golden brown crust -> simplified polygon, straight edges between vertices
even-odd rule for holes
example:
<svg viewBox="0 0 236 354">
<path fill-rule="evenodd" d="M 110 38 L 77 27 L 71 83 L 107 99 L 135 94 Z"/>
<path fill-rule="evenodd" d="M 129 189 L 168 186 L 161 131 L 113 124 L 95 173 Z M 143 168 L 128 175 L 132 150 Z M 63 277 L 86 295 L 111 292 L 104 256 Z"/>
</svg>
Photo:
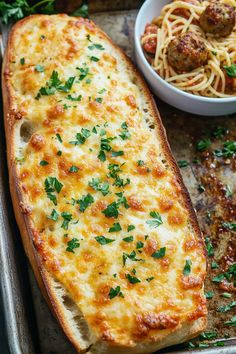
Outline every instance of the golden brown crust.
<svg viewBox="0 0 236 354">
<path fill-rule="evenodd" d="M 22 193 L 19 187 L 19 182 L 16 173 L 16 167 L 14 159 L 14 148 L 13 129 L 15 118 L 14 112 L 12 112 L 12 107 L 13 97 L 8 80 L 9 76 L 9 63 L 12 53 L 14 37 L 17 30 L 33 17 L 37 17 L 39 21 L 44 15 L 33 15 L 18 22 L 13 28 L 9 36 L 8 45 L 4 58 L 2 83 L 4 110 L 5 127 L 7 144 L 7 154 L 11 194 L 15 215 L 22 238 L 25 250 L 33 269 L 41 290 L 47 302 L 60 323 L 68 338 L 79 352 L 84 350 L 73 334 L 69 325 L 64 318 L 62 305 L 54 292 L 50 277 L 43 265 L 34 245 L 34 231 L 27 213 L 22 213 L 19 206 L 23 201 Z M 184 197 L 184 205 L 187 209 L 189 214 L 189 219 L 195 232 L 199 239 L 199 241 L 203 246 L 203 241 L 194 211 L 190 199 L 190 197 L 184 185 L 180 172 L 172 155 L 167 141 L 165 129 L 162 124 L 158 110 L 151 94 L 145 82 L 129 58 L 119 49 L 121 57 L 126 61 L 127 65 L 134 72 L 138 84 L 142 89 L 144 94 L 147 98 L 152 115 L 156 120 L 159 138 L 169 167 L 173 170 L 176 177 L 177 185 L 181 186 L 181 192 Z M 179 341 L 183 341 L 196 335 L 205 328 L 206 318 L 203 317 L 191 324 Z M 141 351 L 130 348 L 120 349 L 120 347 L 113 346 L 113 354 L 122 352 L 129 353 L 143 353 L 163 347 L 165 333 L 154 344 L 152 343 L 148 348 Z M 99 30 L 101 37 L 106 38 L 113 47 L 114 45 L 106 34 Z M 169 345 L 176 342 L 172 339 L 167 343 Z M 96 353 L 92 349 L 90 353 Z M 129 100 L 133 105 L 133 100 Z M 63 14 L 59 16 L 67 16 Z M 111 347 L 113 342 L 110 342 Z"/>
</svg>

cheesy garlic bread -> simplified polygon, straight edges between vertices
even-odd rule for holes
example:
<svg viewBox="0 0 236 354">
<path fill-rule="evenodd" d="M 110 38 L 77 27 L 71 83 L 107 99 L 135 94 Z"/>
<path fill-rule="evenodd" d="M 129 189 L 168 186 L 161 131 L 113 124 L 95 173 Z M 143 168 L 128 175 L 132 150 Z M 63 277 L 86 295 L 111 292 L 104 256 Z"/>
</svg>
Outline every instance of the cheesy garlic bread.
<svg viewBox="0 0 236 354">
<path fill-rule="evenodd" d="M 3 66 L 3 84 L 4 112 L 11 194 L 16 217 L 26 252 L 42 291 L 67 336 L 79 352 L 110 354 L 149 353 L 164 347 L 185 341 L 195 336 L 205 328 L 207 311 L 203 288 L 206 269 L 205 251 L 196 218 L 189 197 L 169 148 L 159 114 L 147 86 L 130 61 L 111 41 L 105 34 L 90 21 L 62 14 L 53 16 L 36 15 L 23 19 L 14 26 L 10 34 Z"/>
</svg>

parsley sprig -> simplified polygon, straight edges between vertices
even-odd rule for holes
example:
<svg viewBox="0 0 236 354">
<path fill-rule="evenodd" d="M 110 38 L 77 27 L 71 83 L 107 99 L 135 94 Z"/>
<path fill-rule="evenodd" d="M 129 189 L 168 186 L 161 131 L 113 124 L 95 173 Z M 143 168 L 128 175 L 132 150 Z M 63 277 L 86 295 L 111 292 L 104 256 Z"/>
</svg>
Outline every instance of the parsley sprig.
<svg viewBox="0 0 236 354">
<path fill-rule="evenodd" d="M 27 0 L 17 0 L 12 3 L 8 3 L 4 1 L 0 1 L 0 16 L 3 23 L 8 24 L 10 20 L 16 21 L 30 15 L 38 13 L 47 14 L 49 15 L 57 13 L 55 6 L 56 0 L 42 0 L 31 6 Z M 70 14 L 73 16 L 88 17 L 88 4 L 83 4 L 83 5 Z"/>
</svg>

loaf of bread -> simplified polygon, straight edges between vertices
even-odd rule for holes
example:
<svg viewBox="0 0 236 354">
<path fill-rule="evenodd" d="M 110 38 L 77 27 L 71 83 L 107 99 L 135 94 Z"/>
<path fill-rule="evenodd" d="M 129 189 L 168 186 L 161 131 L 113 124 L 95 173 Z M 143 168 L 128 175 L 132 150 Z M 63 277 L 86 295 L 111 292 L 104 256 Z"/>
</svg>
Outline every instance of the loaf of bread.
<svg viewBox="0 0 236 354">
<path fill-rule="evenodd" d="M 16 218 L 22 236 L 24 247 L 44 296 L 67 336 L 79 352 L 94 354 L 150 353 L 164 347 L 183 342 L 195 336 L 205 328 L 207 312 L 203 289 L 206 270 L 206 260 L 203 242 L 189 197 L 171 153 L 157 108 L 145 83 L 129 59 L 111 41 L 108 36 L 90 21 L 61 14 L 52 16 L 36 15 L 23 19 L 14 26 L 10 34 L 3 66 L 3 80 L 4 112 L 11 194 Z"/>
</svg>

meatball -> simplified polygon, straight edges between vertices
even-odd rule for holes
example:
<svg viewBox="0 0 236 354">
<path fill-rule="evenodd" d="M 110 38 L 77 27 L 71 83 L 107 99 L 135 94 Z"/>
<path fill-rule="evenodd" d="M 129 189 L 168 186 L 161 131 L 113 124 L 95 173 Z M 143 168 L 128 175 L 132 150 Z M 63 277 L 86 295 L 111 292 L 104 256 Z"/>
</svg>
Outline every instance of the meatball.
<svg viewBox="0 0 236 354">
<path fill-rule="evenodd" d="M 187 32 L 182 34 L 181 34 L 174 38 L 169 44 L 167 48 L 167 56 L 169 64 L 179 73 L 185 72 L 189 72 L 208 63 L 208 51 L 205 43 L 203 39 L 196 34 L 192 32 Z"/>
<path fill-rule="evenodd" d="M 216 2 L 218 3 L 213 3 L 208 6 L 202 14 L 200 18 L 200 25 L 203 30 L 207 33 L 211 33 L 216 36 L 223 36 L 223 37 L 227 36 L 232 32 L 235 25 L 235 15 L 236 17 L 235 9 L 231 6 L 227 4 L 220 3 Z"/>
<path fill-rule="evenodd" d="M 155 54 L 157 45 L 157 38 L 149 38 L 143 43 L 143 47 L 146 52 L 150 54 Z M 153 34 L 157 34 L 157 29 L 158 29 L 157 25 L 153 24 L 147 24 L 145 29 L 144 36 L 146 35 Z"/>
</svg>

